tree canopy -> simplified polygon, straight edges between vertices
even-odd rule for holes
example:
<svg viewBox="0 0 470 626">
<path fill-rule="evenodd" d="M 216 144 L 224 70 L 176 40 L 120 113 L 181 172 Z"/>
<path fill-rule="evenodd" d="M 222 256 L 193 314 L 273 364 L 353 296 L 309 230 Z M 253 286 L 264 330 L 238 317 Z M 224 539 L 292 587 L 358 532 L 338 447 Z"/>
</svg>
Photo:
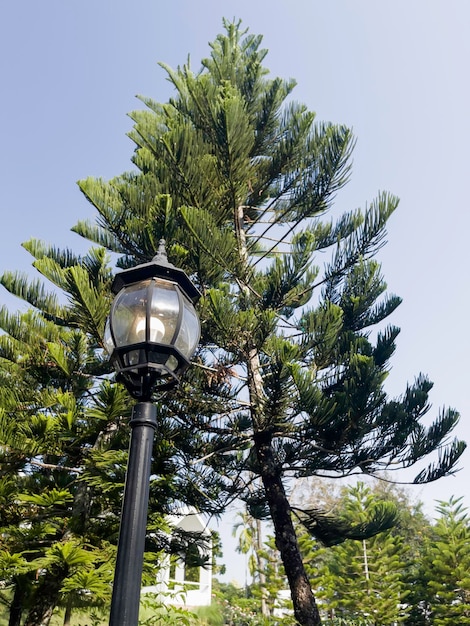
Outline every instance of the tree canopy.
<svg viewBox="0 0 470 626">
<path fill-rule="evenodd" d="M 374 509 L 374 515 L 359 525 L 338 520 L 314 508 L 293 511 L 288 498 L 293 478 L 309 476 L 343 477 L 359 472 L 369 474 L 409 467 L 437 451 L 430 463 L 415 476 L 414 483 L 430 482 L 454 471 L 466 444 L 449 437 L 459 418 L 456 410 L 443 409 L 431 423 L 425 423 L 432 383 L 420 373 L 399 398 L 389 398 L 384 387 L 399 330 L 387 321 L 401 300 L 387 291 L 376 254 L 385 242 L 387 221 L 398 205 L 397 198 L 384 191 L 362 209 L 354 209 L 337 217 L 329 216 L 335 198 L 349 179 L 354 139 L 350 128 L 317 121 L 313 112 L 291 98 L 296 81 L 271 78 L 263 64 L 267 51 L 261 47 L 262 38 L 244 31 L 239 22 L 224 21 L 225 32 L 217 36 L 199 70 L 194 72 L 189 63 L 175 70 L 163 65 L 175 93 L 165 104 L 140 96 L 144 108 L 129 114 L 134 124 L 129 135 L 135 145 L 132 170 L 107 181 L 91 178 L 78 182 L 81 190 L 97 211 L 96 222 L 79 222 L 72 230 L 98 246 L 83 258 L 31 240 L 27 245 L 39 273 L 68 296 L 66 305 L 40 283 L 9 272 L 0 279 L 5 287 L 31 304 L 34 311 L 21 318 L 2 313 L 1 325 L 8 335 L 1 337 L 2 360 L 35 376 L 35 385 L 84 399 L 80 407 L 94 421 L 105 398 L 121 393 L 111 384 L 101 348 L 103 328 L 110 302 L 109 285 L 111 272 L 109 254 L 119 269 L 152 260 L 160 239 L 166 239 L 169 260 L 189 273 L 202 294 L 199 310 L 202 322 L 201 344 L 192 370 L 176 393 L 156 398 L 163 431 L 155 457 L 156 484 L 172 502 L 195 502 L 201 510 L 221 512 L 232 499 L 241 499 L 255 518 L 271 518 L 292 594 L 296 619 L 302 625 L 318 625 L 320 620 L 296 539 L 293 514 L 312 534 L 329 546 L 350 537 L 365 539 L 394 524 L 394 516 L 387 507 Z M 94 446 L 123 416 L 111 401 L 88 440 L 88 420 L 77 422 L 86 431 L 75 439 L 79 457 L 65 457 L 60 463 L 78 465 L 93 455 Z M 122 435 L 115 433 L 108 455 L 120 455 Z M 25 348 L 22 330 L 30 329 L 38 350 Z M 23 468 L 47 454 L 29 452 L 20 460 Z M 93 485 L 93 478 L 85 474 L 79 484 Z M 42 403 L 39 414 L 49 413 Z"/>
</svg>

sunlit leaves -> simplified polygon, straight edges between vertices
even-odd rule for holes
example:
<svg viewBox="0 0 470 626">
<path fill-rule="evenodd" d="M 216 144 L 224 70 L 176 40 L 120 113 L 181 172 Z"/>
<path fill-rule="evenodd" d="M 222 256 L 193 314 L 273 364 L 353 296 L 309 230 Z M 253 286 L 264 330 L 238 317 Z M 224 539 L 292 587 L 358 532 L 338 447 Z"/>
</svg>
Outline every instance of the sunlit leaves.
<svg viewBox="0 0 470 626">
<path fill-rule="evenodd" d="M 73 498 L 69 491 L 63 490 L 59 490 L 55 488 L 41 494 L 17 494 L 18 501 L 36 505 L 39 507 L 47 507 L 62 506 L 66 504 L 70 504 L 73 500 Z"/>
</svg>

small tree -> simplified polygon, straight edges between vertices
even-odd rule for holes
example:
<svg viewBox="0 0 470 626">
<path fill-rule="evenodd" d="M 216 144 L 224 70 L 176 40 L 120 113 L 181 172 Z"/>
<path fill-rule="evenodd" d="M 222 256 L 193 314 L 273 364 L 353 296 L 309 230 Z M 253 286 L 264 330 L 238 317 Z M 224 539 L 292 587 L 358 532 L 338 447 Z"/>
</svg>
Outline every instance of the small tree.
<svg viewBox="0 0 470 626">
<path fill-rule="evenodd" d="M 407 593 L 405 587 L 404 575 L 406 549 L 400 537 L 393 535 L 389 530 L 371 538 L 358 541 L 348 540 L 340 545 L 332 547 L 326 554 L 323 548 L 314 553 L 313 565 L 315 566 L 315 559 L 320 560 L 319 577 L 313 572 L 313 582 L 319 589 L 319 596 L 325 601 L 327 609 L 337 617 L 348 620 L 361 619 L 374 626 L 391 626 L 405 621 L 407 612 L 405 606 Z M 359 483 L 355 486 L 348 488 L 340 504 L 343 516 L 364 524 L 373 513 L 374 507 L 382 505 L 383 501 L 378 498 L 372 490 Z"/>
<path fill-rule="evenodd" d="M 434 527 L 425 558 L 423 568 L 429 589 L 432 594 L 430 607 L 431 611 L 431 623 L 436 626 L 449 626 L 470 624 L 470 519 L 466 509 L 462 503 L 462 498 L 452 498 L 447 502 L 440 501 L 437 510 L 440 515 Z"/>
</svg>

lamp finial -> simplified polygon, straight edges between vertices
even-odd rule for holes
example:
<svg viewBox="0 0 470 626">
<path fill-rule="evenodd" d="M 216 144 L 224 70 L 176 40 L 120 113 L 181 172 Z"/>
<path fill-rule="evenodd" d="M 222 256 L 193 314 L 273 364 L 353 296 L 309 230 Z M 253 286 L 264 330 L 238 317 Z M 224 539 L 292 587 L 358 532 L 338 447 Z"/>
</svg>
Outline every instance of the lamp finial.
<svg viewBox="0 0 470 626">
<path fill-rule="evenodd" d="M 158 249 L 156 254 L 153 259 L 153 263 L 154 262 L 165 265 L 168 264 L 168 260 L 166 250 L 166 242 L 163 238 L 159 240 L 159 242 Z"/>
</svg>

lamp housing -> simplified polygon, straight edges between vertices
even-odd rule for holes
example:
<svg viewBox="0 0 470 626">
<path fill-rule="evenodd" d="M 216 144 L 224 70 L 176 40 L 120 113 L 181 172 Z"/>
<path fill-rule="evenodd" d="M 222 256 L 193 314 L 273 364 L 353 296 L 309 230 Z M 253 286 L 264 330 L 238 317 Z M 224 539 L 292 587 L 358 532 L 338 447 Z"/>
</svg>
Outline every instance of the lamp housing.
<svg viewBox="0 0 470 626">
<path fill-rule="evenodd" d="M 104 345 L 117 372 L 117 379 L 123 383 L 133 397 L 141 401 L 148 401 L 154 392 L 166 390 L 178 384 L 181 376 L 190 364 L 190 359 L 196 350 L 200 336 L 200 322 L 194 306 L 201 294 L 182 269 L 177 268 L 167 260 L 163 239 L 157 254 L 152 261 L 121 272 L 115 276 L 112 287 L 115 296 L 105 328 Z"/>
</svg>

